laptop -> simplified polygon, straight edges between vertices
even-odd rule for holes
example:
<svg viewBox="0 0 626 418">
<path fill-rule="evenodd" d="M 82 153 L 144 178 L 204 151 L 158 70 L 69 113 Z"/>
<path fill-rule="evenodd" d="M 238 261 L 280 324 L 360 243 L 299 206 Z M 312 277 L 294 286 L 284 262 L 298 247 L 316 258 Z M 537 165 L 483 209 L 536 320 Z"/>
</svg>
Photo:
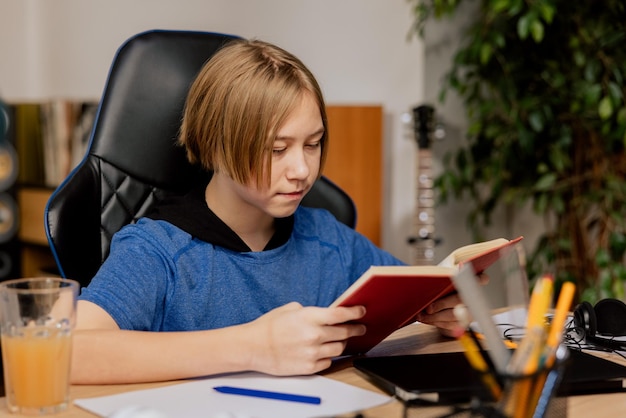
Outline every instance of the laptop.
<svg viewBox="0 0 626 418">
<path fill-rule="evenodd" d="M 451 404 L 467 402 L 474 396 L 487 401 L 492 400 L 490 393 L 482 383 L 480 375 L 470 366 L 463 352 L 357 358 L 353 360 L 354 367 L 373 383 L 386 392 L 404 401 L 417 401 L 436 402 L 442 404 Z M 560 385 L 557 390 L 556 396 L 569 396 L 598 393 L 622 392 L 626 390 L 626 366 L 621 365 L 577 350 L 570 350 L 569 359 Z"/>
</svg>

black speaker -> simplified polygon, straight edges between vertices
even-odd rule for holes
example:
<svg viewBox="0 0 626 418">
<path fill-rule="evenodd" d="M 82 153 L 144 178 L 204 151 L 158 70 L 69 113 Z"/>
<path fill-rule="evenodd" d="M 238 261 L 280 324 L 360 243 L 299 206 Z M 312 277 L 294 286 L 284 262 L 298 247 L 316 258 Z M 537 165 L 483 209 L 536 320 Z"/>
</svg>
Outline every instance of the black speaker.
<svg viewBox="0 0 626 418">
<path fill-rule="evenodd" d="M 587 342 L 615 350 L 622 350 L 626 349 L 626 341 L 617 341 L 612 338 L 615 337 L 626 336 L 626 304 L 620 300 L 608 298 L 598 301 L 594 307 L 588 302 L 582 302 L 575 308 L 574 315 L 574 325 L 584 331 Z"/>
<path fill-rule="evenodd" d="M 18 174 L 18 159 L 13 142 L 14 134 L 14 128 L 12 122 L 12 107 L 8 106 L 0 100 L 0 281 L 16 278 L 20 276 L 20 247 L 17 236 L 19 221 L 19 212 L 15 197 L 15 185 Z"/>
</svg>

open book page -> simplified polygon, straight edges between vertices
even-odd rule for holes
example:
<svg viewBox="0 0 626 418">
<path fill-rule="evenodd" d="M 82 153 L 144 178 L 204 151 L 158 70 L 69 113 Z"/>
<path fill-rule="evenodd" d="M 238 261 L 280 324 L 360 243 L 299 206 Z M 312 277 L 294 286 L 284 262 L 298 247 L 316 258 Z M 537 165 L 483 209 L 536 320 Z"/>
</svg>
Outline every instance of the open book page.
<svg viewBox="0 0 626 418">
<path fill-rule="evenodd" d="M 479 273 L 483 271 L 501 257 L 500 251 L 510 247 L 522 240 L 522 236 L 510 240 L 503 238 L 499 238 L 487 241 L 475 243 L 460 247 L 453 251 L 437 265 L 444 267 L 458 267 L 464 263 L 469 262 L 473 263 L 475 272 Z"/>
</svg>

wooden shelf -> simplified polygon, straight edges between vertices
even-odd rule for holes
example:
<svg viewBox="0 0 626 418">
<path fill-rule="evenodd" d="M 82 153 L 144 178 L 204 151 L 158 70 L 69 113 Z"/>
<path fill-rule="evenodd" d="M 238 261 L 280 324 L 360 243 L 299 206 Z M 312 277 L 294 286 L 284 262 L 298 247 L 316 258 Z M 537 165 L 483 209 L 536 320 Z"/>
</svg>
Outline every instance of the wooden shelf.
<svg viewBox="0 0 626 418">
<path fill-rule="evenodd" d="M 55 275 L 56 265 L 55 261 L 49 248 L 44 226 L 44 213 L 47 202 L 52 190 L 45 188 L 40 188 L 20 187 L 17 192 L 17 197 L 20 223 L 18 231 L 18 238 L 22 246 L 21 257 L 21 276 L 25 277 L 46 276 Z"/>
<path fill-rule="evenodd" d="M 18 232 L 18 237 L 22 243 L 36 244 L 47 246 L 48 242 L 45 234 L 44 221 L 44 215 L 45 207 L 52 191 L 46 188 L 29 188 L 21 187 L 17 193 L 19 212 L 19 219 L 21 220 Z"/>
</svg>

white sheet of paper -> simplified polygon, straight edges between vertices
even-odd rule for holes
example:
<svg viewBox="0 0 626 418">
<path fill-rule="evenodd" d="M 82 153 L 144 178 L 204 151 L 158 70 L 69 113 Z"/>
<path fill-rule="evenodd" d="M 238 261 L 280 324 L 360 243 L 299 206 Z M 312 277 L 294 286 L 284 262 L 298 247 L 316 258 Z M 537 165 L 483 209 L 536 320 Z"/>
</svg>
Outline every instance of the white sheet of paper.
<svg viewBox="0 0 626 418">
<path fill-rule="evenodd" d="M 75 405 L 105 418 L 125 407 L 132 406 L 142 406 L 157 410 L 165 417 L 208 418 L 219 418 L 223 417 L 242 418 L 300 418 L 330 416 L 363 410 L 387 403 L 391 397 L 320 376 L 278 377 L 255 373 L 242 373 L 199 379 L 159 388 L 142 390 L 101 397 L 78 399 L 74 401 Z M 321 397 L 322 402 L 318 405 L 218 393 L 213 388 L 217 386 L 230 386 Z"/>
<path fill-rule="evenodd" d="M 492 316 L 493 321 L 501 336 L 501 338 L 505 339 L 509 336 L 517 340 L 522 338 L 525 332 L 525 326 L 527 318 L 527 307 L 512 307 L 511 309 L 505 310 Z M 482 332 L 480 325 L 476 322 L 471 322 L 471 328 L 477 332 Z"/>
</svg>

